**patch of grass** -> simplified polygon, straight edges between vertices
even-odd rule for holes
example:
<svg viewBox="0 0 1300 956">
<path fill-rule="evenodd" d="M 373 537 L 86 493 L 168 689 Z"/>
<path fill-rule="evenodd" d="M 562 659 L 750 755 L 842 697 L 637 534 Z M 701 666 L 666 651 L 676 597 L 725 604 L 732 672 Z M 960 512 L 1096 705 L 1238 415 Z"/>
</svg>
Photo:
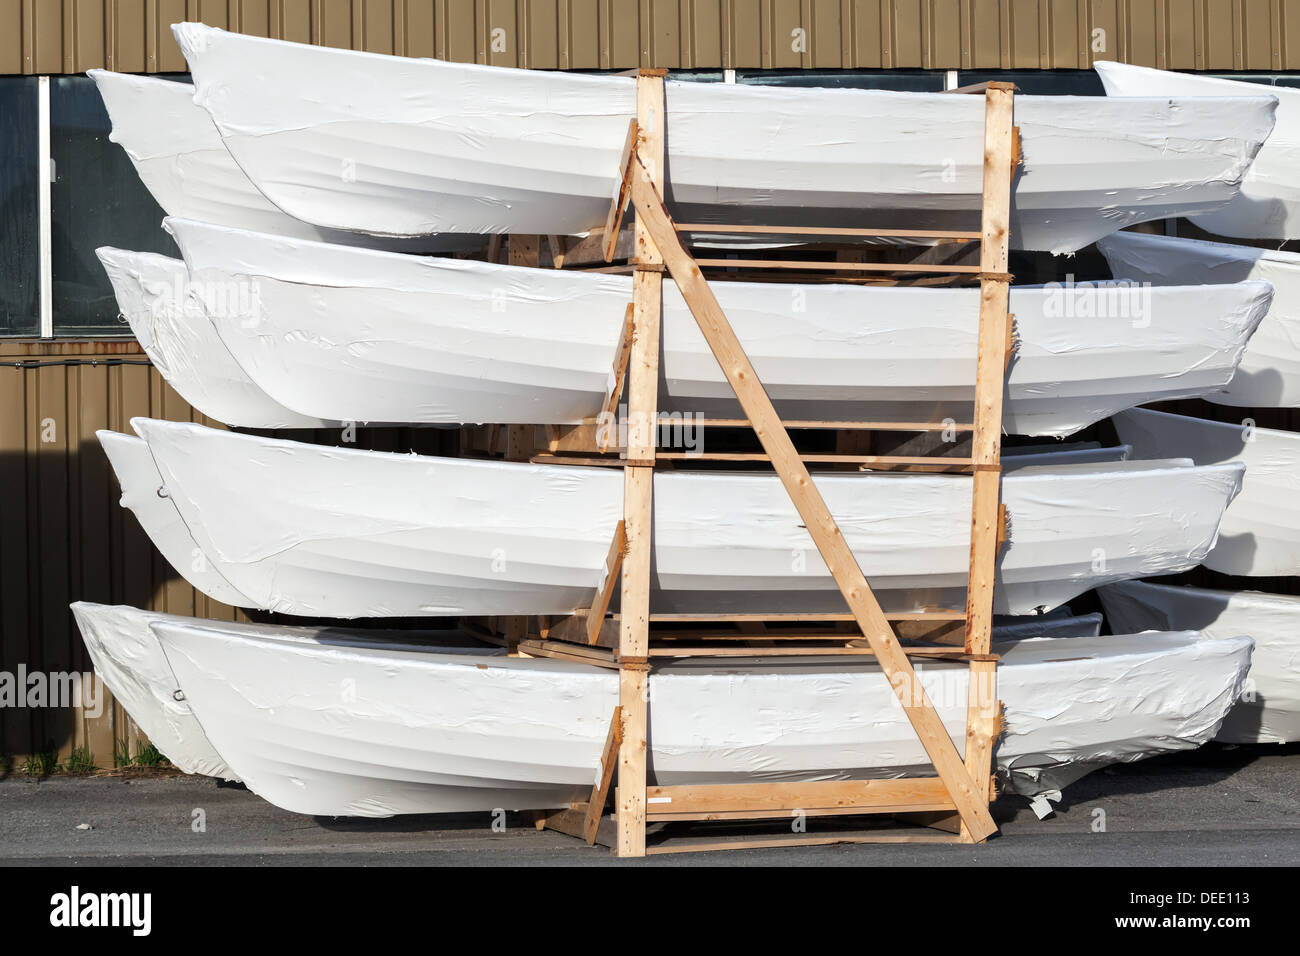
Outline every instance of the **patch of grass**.
<svg viewBox="0 0 1300 956">
<path fill-rule="evenodd" d="M 115 740 L 113 752 L 113 764 L 115 768 L 123 768 L 132 766 L 132 758 L 129 751 L 129 743 L 125 740 Z"/>
<path fill-rule="evenodd" d="M 0 753 L 0 777 L 6 777 L 12 773 L 14 765 L 14 758 L 12 754 L 6 753 Z"/>
<path fill-rule="evenodd" d="M 133 763 L 136 766 L 158 769 L 170 766 L 165 756 L 150 742 L 136 754 Z"/>
<path fill-rule="evenodd" d="M 51 742 L 41 750 L 25 758 L 22 770 L 25 775 L 42 777 L 50 775 L 60 769 L 57 757 L 57 750 Z"/>
<path fill-rule="evenodd" d="M 72 749 L 64 768 L 67 773 L 74 774 L 80 774 L 91 773 L 97 769 L 94 762 L 94 756 L 88 747 L 80 747 Z"/>
</svg>

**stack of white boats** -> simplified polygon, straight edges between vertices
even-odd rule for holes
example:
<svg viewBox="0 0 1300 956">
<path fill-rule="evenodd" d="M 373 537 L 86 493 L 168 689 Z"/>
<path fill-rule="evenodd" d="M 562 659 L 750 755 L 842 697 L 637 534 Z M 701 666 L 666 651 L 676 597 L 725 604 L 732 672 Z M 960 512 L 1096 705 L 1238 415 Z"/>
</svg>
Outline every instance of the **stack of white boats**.
<svg viewBox="0 0 1300 956">
<path fill-rule="evenodd" d="M 474 250 L 488 233 L 582 234 L 604 220 L 635 95 L 631 79 L 468 66 L 302 46 L 185 24 L 174 27 L 196 85 L 95 71 L 118 141 L 164 210 L 183 259 L 101 248 L 123 314 L 160 373 L 198 410 L 229 425 L 266 429 L 381 424 L 580 423 L 600 410 L 631 287 L 628 276 L 516 267 L 426 253 Z M 1294 739 L 1295 727 L 1272 713 L 1296 697 L 1295 670 L 1243 710 L 1255 636 L 1239 602 L 1218 619 L 1186 590 L 1132 582 L 1222 561 L 1277 568 L 1300 554 L 1251 499 L 1296 479 L 1232 445 L 1179 437 L 1139 404 L 1201 395 L 1288 394 L 1286 264 L 1265 254 L 1212 271 L 1196 264 L 1154 286 L 1013 287 L 1018 344 L 1007 382 L 1006 431 L 1059 439 L 1116 414 L 1125 448 L 1056 445 L 1006 455 L 1003 497 L 1012 520 L 994 597 L 998 614 L 1028 616 L 995 632 L 1007 726 L 995 762 L 1009 788 L 1037 798 L 1102 765 L 1195 747 L 1233 727 L 1268 727 L 1252 739 Z M 361 815 L 561 807 L 589 790 L 618 688 L 614 671 L 509 655 L 460 633 L 233 624 L 81 603 L 72 606 L 97 670 L 151 740 L 183 771 L 239 779 L 274 804 L 303 813 Z M 623 505 L 617 469 L 377 453 L 137 418 L 134 435 L 99 433 L 130 508 L 164 556 L 199 590 L 230 605 L 319 619 L 568 614 L 591 600 Z M 668 82 L 668 198 L 695 221 L 833 222 L 858 213 L 883 226 L 952 226 L 980 205 L 983 110 L 978 97 Z M 1016 97 L 1025 163 L 1014 190 L 1012 239 L 1020 248 L 1067 253 L 1099 240 L 1124 279 L 1185 253 L 1117 229 L 1171 216 L 1222 216 L 1250 201 L 1287 201 L 1264 167 L 1279 98 L 1253 89 L 1102 97 Z M 780 412 L 795 419 L 927 421 L 970 415 L 979 290 L 717 282 L 714 290 Z M 878 667 L 842 659 L 672 663 L 652 674 L 650 777 L 659 784 L 868 778 L 926 772 L 926 755 Z M 683 470 L 655 476 L 654 610 L 838 613 L 844 602 L 776 476 Z M 874 590 L 893 612 L 961 605 L 967 567 L 970 483 L 967 476 L 837 472 L 815 478 Z M 673 284 L 665 283 L 661 394 L 666 410 L 735 415 L 729 387 Z M 916 668 L 961 749 L 969 668 L 930 660 Z M 1097 586 L 1125 634 L 1100 636 L 1100 616 L 1070 617 L 1065 603 Z M 1263 690 L 1281 658 L 1256 653 L 1252 682 Z"/>
</svg>

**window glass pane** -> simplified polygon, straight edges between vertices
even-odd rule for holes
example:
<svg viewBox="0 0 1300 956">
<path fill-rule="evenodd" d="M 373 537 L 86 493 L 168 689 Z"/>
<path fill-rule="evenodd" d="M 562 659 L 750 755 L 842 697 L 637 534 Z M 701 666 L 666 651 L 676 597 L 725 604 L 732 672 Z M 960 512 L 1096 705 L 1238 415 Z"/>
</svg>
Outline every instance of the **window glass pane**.
<svg viewBox="0 0 1300 956">
<path fill-rule="evenodd" d="M 179 257 L 178 250 L 160 225 L 164 214 L 140 180 L 123 148 L 109 141 L 110 121 L 93 80 L 83 76 L 64 76 L 51 79 L 51 146 L 57 177 L 52 187 L 53 309 L 56 336 L 130 335 L 129 327 L 117 318 L 118 310 L 111 286 L 94 252 L 97 247 L 107 245 L 137 251 L 151 251 Z"/>
<path fill-rule="evenodd" d="M 946 75 L 943 71 L 895 70 L 881 72 L 859 71 L 828 71 L 814 70 L 792 71 L 770 70 L 737 70 L 737 83 L 762 85 L 872 89 L 919 92 L 940 91 L 944 89 Z"/>
<path fill-rule="evenodd" d="M 1093 70 L 1017 70 L 995 71 L 964 71 L 959 71 L 958 80 L 959 86 L 968 86 L 990 81 L 1010 81 L 1016 83 L 1018 93 L 1033 95 L 1066 95 L 1099 96 L 1106 95 L 1099 75 Z"/>
<path fill-rule="evenodd" d="M 1226 79 L 1267 85 L 1280 86 L 1292 88 L 1300 87 L 1300 77 L 1292 75 L 1278 74 L 1244 73 L 1215 73 L 1206 75 Z"/>
<path fill-rule="evenodd" d="M 39 334 L 39 241 L 37 165 L 38 120 L 37 113 L 37 80 L 32 77 L 0 77 L 0 335 L 34 336 Z"/>
</svg>

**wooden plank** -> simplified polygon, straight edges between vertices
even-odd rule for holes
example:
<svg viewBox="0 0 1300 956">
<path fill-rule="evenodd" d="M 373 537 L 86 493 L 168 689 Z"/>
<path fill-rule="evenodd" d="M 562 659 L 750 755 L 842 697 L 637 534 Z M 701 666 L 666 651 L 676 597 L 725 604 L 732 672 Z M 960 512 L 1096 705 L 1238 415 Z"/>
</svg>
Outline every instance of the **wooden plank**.
<svg viewBox="0 0 1300 956">
<path fill-rule="evenodd" d="M 620 703 L 623 715 L 623 736 L 619 752 L 618 794 L 616 800 L 617 856 L 641 857 L 645 852 L 645 801 L 648 725 L 648 666 L 631 662 L 648 658 L 653 488 L 661 330 L 662 272 L 638 268 L 634 276 L 634 331 L 625 389 L 628 396 L 628 465 L 624 471 L 624 513 L 626 544 L 622 575 L 619 646 Z M 642 179 L 657 191 L 664 186 L 664 76 L 644 72 L 637 77 L 637 119 L 629 128 L 629 157 L 616 206 L 620 216 L 632 183 Z M 640 215 L 635 223 L 635 250 L 638 263 L 656 264 L 663 260 Z M 607 237 L 618 234 L 618 217 L 607 225 Z M 634 168 L 629 158 L 633 153 L 647 157 Z"/>
<path fill-rule="evenodd" d="M 581 644 L 528 638 L 519 642 L 518 648 L 521 653 L 527 656 L 544 657 L 571 660 L 594 665 L 614 668 L 619 665 L 611 650 L 603 648 L 592 648 Z"/>
<path fill-rule="evenodd" d="M 900 831 L 876 832 L 867 830 L 854 832 L 830 832 L 811 834 L 764 835 L 726 838 L 684 838 L 647 847 L 647 856 L 673 853 L 811 846 L 845 844 L 942 844 L 959 842 L 959 838 L 952 835 L 925 831 L 913 832 Z"/>
<path fill-rule="evenodd" d="M 980 327 L 975 404 L 975 421 L 971 457 L 977 469 L 974 479 L 970 555 L 970 578 L 967 603 L 967 650 L 986 654 L 991 639 L 992 607 L 999 519 L 1000 477 L 1000 449 L 1008 333 L 1008 282 L 987 277 L 981 281 Z M 1009 256 L 1010 208 L 1012 147 L 1013 92 L 1002 89 L 990 89 L 986 94 L 985 162 L 983 194 L 983 239 L 980 268 L 987 273 L 1006 272 Z"/>
<path fill-rule="evenodd" d="M 954 810 L 954 804 L 942 780 L 937 777 L 851 781 L 787 782 L 666 786 L 650 786 L 646 792 L 649 814 L 656 817 L 686 814 L 739 812 L 759 812 L 777 815 L 801 810 L 834 809 L 851 809 L 861 813 L 894 812 L 905 810 Z"/>
<path fill-rule="evenodd" d="M 619 581 L 627 544 L 624 521 L 620 520 L 616 526 L 605 562 L 606 578 L 588 614 L 586 624 L 587 645 L 595 645 L 599 639 L 602 625 L 612 599 L 615 584 Z"/>
<path fill-rule="evenodd" d="M 985 94 L 986 118 L 982 226 L 981 268 L 985 275 L 981 282 L 980 330 L 975 407 L 975 427 L 971 452 L 976 468 L 973 487 L 970 556 L 965 649 L 973 654 L 987 654 L 990 649 L 997 554 L 1001 545 L 1004 513 L 1000 504 L 1000 450 L 1004 391 L 1010 331 L 1008 281 L 990 276 L 1006 271 L 1009 259 L 1010 203 L 1017 147 L 1013 123 L 1014 89 L 991 87 Z M 972 777 L 986 776 L 991 766 L 994 729 L 996 664 L 971 662 L 965 764 Z M 961 837 L 976 841 L 982 838 L 963 817 Z"/>
<path fill-rule="evenodd" d="M 619 347 L 612 365 L 612 379 L 597 420 L 595 448 L 604 453 L 617 444 L 618 432 L 616 425 L 616 415 L 618 402 L 624 388 L 631 352 L 634 329 L 635 303 L 629 303 L 626 310 L 623 326 L 620 334 Z"/>
<path fill-rule="evenodd" d="M 821 656 L 872 657 L 876 653 L 871 647 L 854 645 L 845 646 L 802 646 L 756 647 L 711 646 L 693 647 L 654 646 L 649 649 L 649 658 L 728 657 L 774 657 Z M 902 653 L 910 657 L 951 659 L 961 661 L 971 660 L 972 656 L 959 647 L 930 648 L 909 646 L 902 648 Z M 834 640 L 834 635 L 803 635 L 801 639 Z M 770 636 L 764 635 L 764 640 L 772 640 Z M 754 640 L 752 635 L 747 639 Z"/>
<path fill-rule="evenodd" d="M 678 233 L 703 232 L 726 234 L 752 234 L 798 236 L 805 235 L 916 238 L 925 239 L 977 240 L 982 236 L 978 231 L 951 231 L 916 229 L 892 229 L 817 227 L 698 223 L 683 223 L 676 226 Z"/>
<path fill-rule="evenodd" d="M 959 274 L 980 274 L 981 268 L 976 265 L 949 265 L 918 263 L 856 262 L 833 262 L 825 261 L 699 258 L 694 260 L 697 266 L 703 268 L 751 269 L 768 270 L 848 271 L 857 272 L 864 271 Z"/>
<path fill-rule="evenodd" d="M 604 747 L 601 756 L 599 774 L 586 810 L 584 825 L 584 838 L 589 845 L 594 844 L 617 762 L 623 734 L 622 706 L 616 706 L 613 711 Z"/>
<path fill-rule="evenodd" d="M 618 189 L 609 209 L 603 231 L 603 255 L 605 263 L 612 261 L 617 245 L 623 217 L 630 196 L 633 153 L 637 146 L 639 137 L 638 122 L 632 119 L 629 124 L 620 161 L 621 178 Z M 638 94 L 638 102 L 642 98 Z"/>
<path fill-rule="evenodd" d="M 884 466 L 923 466 L 949 469 L 968 468 L 975 463 L 970 458 L 954 456 L 891 456 L 826 453 L 801 453 L 799 457 L 801 461 L 813 463 L 839 463 Z M 770 457 L 765 453 L 739 452 L 699 453 L 688 451 L 684 452 L 659 452 L 658 457 L 664 460 L 688 460 L 744 462 L 767 461 Z"/>
<path fill-rule="evenodd" d="M 658 249 L 746 413 L 821 554 L 846 599 L 938 773 L 946 785 L 972 836 L 982 841 L 998 829 L 988 811 L 986 794 L 976 787 L 955 746 L 885 618 L 861 570 L 785 430 L 749 360 L 698 266 L 683 247 L 656 185 L 648 176 L 632 175 L 632 194 L 638 217 Z"/>
</svg>

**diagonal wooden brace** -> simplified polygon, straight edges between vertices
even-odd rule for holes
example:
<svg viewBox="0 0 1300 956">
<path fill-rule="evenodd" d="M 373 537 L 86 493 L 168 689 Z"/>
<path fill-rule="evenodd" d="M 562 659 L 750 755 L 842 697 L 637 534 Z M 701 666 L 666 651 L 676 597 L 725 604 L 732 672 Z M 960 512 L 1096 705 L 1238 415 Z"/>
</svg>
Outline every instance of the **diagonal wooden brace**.
<svg viewBox="0 0 1300 956">
<path fill-rule="evenodd" d="M 628 303 L 621 332 L 619 345 L 612 367 L 612 378 L 597 420 L 599 425 L 605 425 L 604 431 L 597 430 L 597 450 L 604 452 L 617 443 L 617 427 L 608 427 L 615 416 L 619 399 L 624 387 L 633 341 L 635 303 Z"/>
<path fill-rule="evenodd" d="M 634 153 L 640 138 L 638 122 L 634 119 L 630 121 L 620 162 L 621 178 L 606 219 L 604 237 L 604 258 L 607 263 L 613 259 L 624 214 L 630 195 Z"/>
<path fill-rule="evenodd" d="M 632 197 L 639 219 L 658 249 L 788 493 L 870 645 L 973 840 L 982 841 L 998 829 L 987 808 L 987 786 L 977 786 L 907 658 L 825 502 L 804 465 L 731 326 L 697 264 L 683 246 L 660 193 L 638 153 L 636 174 L 631 175 Z"/>
</svg>

